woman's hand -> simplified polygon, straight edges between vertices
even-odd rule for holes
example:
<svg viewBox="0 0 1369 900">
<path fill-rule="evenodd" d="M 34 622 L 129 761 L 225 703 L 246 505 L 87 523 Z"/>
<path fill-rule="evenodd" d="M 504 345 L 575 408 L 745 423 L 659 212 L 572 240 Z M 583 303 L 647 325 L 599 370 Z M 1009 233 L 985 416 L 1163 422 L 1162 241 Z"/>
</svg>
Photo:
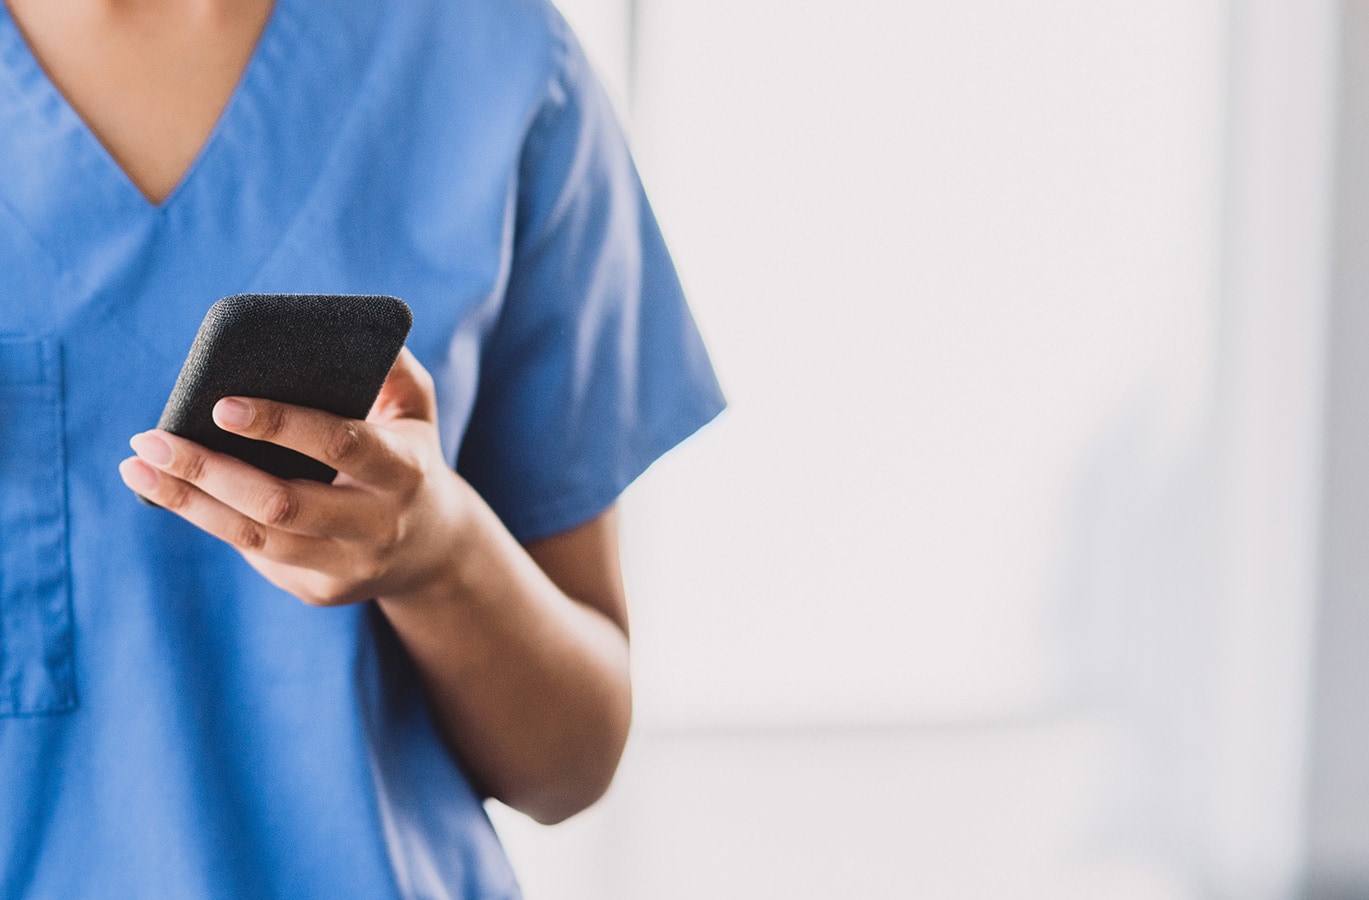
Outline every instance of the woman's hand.
<svg viewBox="0 0 1369 900">
<path fill-rule="evenodd" d="M 336 605 L 376 599 L 420 672 L 440 730 L 478 788 L 544 822 L 556 822 L 588 806 L 606 790 L 622 753 L 631 716 L 626 607 L 619 566 L 616 518 L 612 507 L 566 531 L 521 547 L 474 490 L 449 467 L 440 453 L 432 379 L 407 350 L 400 356 L 365 423 L 260 399 L 227 398 L 215 406 L 214 419 L 224 430 L 291 448 L 339 469 L 334 484 L 279 479 L 241 461 L 162 431 L 144 432 L 130 441 L 137 454 L 119 467 L 130 488 L 233 546 L 268 579 L 311 605 Z"/>
<path fill-rule="evenodd" d="M 423 595 L 431 586 L 454 583 L 469 540 L 464 540 L 473 505 L 473 492 L 445 463 L 439 445 L 432 378 L 407 349 L 403 349 L 365 423 L 318 411 L 261 399 L 227 398 L 215 405 L 214 421 L 226 431 L 288 447 L 336 468 L 340 474 L 333 484 L 279 479 L 235 458 L 160 430 L 137 435 L 129 442 L 138 455 L 120 464 L 125 483 L 148 498 L 236 548 L 266 578 L 310 605 L 341 605 L 383 596 L 396 600 Z"/>
</svg>

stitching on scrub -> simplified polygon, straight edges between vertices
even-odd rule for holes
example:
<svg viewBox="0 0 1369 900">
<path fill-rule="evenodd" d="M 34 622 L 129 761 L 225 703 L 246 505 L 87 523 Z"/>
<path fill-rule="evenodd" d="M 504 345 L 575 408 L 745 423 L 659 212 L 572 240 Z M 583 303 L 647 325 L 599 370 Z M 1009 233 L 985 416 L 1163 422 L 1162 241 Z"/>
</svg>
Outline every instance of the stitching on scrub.
<svg viewBox="0 0 1369 900">
<path fill-rule="evenodd" d="M 39 461 L 56 469 L 51 481 L 57 492 L 55 513 L 60 522 L 57 556 L 59 592 L 52 600 L 58 605 L 57 620 L 50 619 L 52 609 L 39 613 L 37 644 L 46 661 L 43 665 L 47 687 L 40 691 L 42 699 L 25 704 L 21 693 L 6 700 L 0 719 L 45 716 L 69 712 L 78 706 L 75 664 L 76 628 L 72 578 L 70 492 L 67 452 L 63 354 L 59 341 L 42 338 L 27 338 L 42 349 L 42 377 L 39 383 L 25 386 L 18 395 L 53 418 L 47 424 L 52 430 L 52 454 Z M 49 477 L 45 470 L 39 480 L 47 485 Z M 0 654 L 4 653 L 4 636 L 0 634 Z M 45 592 L 37 591 L 39 601 Z"/>
<path fill-rule="evenodd" d="M 75 668 L 77 649 L 77 636 L 72 551 L 72 518 L 70 506 L 71 474 L 66 428 L 66 405 L 65 384 L 66 372 L 64 347 L 60 341 L 54 340 L 51 344 L 55 358 L 52 363 L 56 367 L 57 425 L 57 443 L 61 466 L 61 503 L 66 559 L 64 570 L 64 579 L 66 591 L 68 624 L 67 639 L 68 646 L 65 661 L 68 695 L 63 709 L 73 709 L 79 706 L 80 693 Z"/>
<path fill-rule="evenodd" d="M 714 421 L 726 407 L 726 400 L 711 396 L 690 402 L 688 406 L 629 444 L 624 454 L 628 462 L 620 468 L 616 467 L 601 482 L 573 484 L 534 504 L 524 513 L 506 520 L 506 525 L 521 542 L 561 532 L 589 520 L 606 509 L 621 496 L 624 491 L 662 457 Z"/>
<path fill-rule="evenodd" d="M 568 110 L 570 95 L 567 67 L 570 50 L 567 35 L 568 25 L 555 8 L 547 5 L 549 16 L 549 32 L 553 42 L 551 55 L 552 69 L 547 77 L 541 100 L 531 110 L 522 132 L 521 150 L 510 175 L 504 232 L 501 238 L 501 252 L 507 253 L 507 259 L 501 261 L 503 272 L 490 296 L 501 296 L 499 311 L 482 336 L 480 370 L 483 379 L 490 361 L 486 359 L 486 349 L 497 340 L 508 314 L 507 291 L 513 276 L 516 259 L 535 253 L 541 243 L 549 240 L 554 229 L 550 229 L 544 238 L 520 249 L 519 242 L 523 230 L 519 224 L 518 208 L 522 189 L 524 165 L 530 153 L 540 150 L 536 145 L 544 142 L 539 136 L 549 129 L 552 118 Z M 568 180 L 558 199 L 558 205 L 563 205 L 562 200 L 570 192 Z M 555 209 L 549 211 L 548 220 L 556 218 L 562 213 Z"/>
<path fill-rule="evenodd" d="M 515 177 L 521 185 L 525 165 L 544 162 L 549 133 L 554 130 L 557 120 L 569 111 L 573 94 L 569 81 L 570 46 L 565 35 L 558 30 L 552 35 L 556 40 L 554 51 L 555 66 L 547 81 L 542 101 L 538 106 L 524 133 L 523 149 L 519 156 Z M 572 204 L 576 186 L 577 160 L 572 159 L 563 184 L 551 208 L 546 211 L 544 233 L 522 248 L 523 254 L 536 254 L 556 231 L 556 223 L 566 215 L 568 207 Z M 514 237 L 514 246 L 517 251 L 522 236 L 516 227 Z"/>
<path fill-rule="evenodd" d="M 63 266 L 59 260 L 39 239 L 16 209 L 0 196 L 0 206 L 5 209 L 9 217 L 32 244 L 48 262 L 52 269 L 55 281 L 59 283 L 67 282 L 67 287 L 71 287 L 71 281 L 79 282 L 72 273 Z"/>
<path fill-rule="evenodd" d="M 275 247 L 251 273 L 246 283 L 255 284 L 263 272 L 272 267 L 290 244 L 293 236 L 307 217 L 312 217 L 318 202 L 318 195 L 330 172 L 340 164 L 338 160 L 344 136 L 352 129 L 358 117 L 363 100 L 371 91 L 377 76 L 380 55 L 379 49 L 389 32 L 376 33 L 369 49 L 369 58 L 366 63 L 366 71 L 355 94 L 352 98 L 314 179 L 295 212 L 289 217 L 289 221 L 281 231 Z"/>
<path fill-rule="evenodd" d="M 376 35 L 371 47 L 366 72 L 336 132 L 336 136 L 313 183 L 285 228 L 281 231 L 277 246 L 252 273 L 247 283 L 252 284 L 284 254 L 295 233 L 309 223 L 319 221 L 318 194 L 332 172 L 341 164 L 338 159 L 345 134 L 352 129 L 361 113 L 364 99 L 373 94 L 379 66 L 379 49 L 390 33 L 382 32 Z M 564 34 L 565 22 L 549 3 L 543 3 L 544 8 L 552 13 L 555 18 L 549 17 L 548 33 L 552 40 L 551 67 L 547 82 L 549 86 L 561 76 L 565 69 L 564 59 L 567 53 Z M 525 134 L 543 106 L 539 104 L 531 111 Z"/>
</svg>

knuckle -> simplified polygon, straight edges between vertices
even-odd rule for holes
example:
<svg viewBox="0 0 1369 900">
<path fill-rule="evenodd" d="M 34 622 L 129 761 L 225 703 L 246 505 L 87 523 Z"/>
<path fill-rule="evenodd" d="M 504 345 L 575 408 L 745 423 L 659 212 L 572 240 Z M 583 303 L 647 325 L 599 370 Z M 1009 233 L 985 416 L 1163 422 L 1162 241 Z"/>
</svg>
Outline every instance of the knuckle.
<svg viewBox="0 0 1369 900">
<path fill-rule="evenodd" d="M 180 462 L 178 476 L 188 482 L 198 482 L 204 477 L 206 462 L 204 454 L 199 452 L 192 452 L 184 455 Z"/>
<path fill-rule="evenodd" d="M 164 508 L 177 511 L 184 510 L 189 504 L 191 496 L 191 487 L 186 482 L 175 479 L 164 479 L 167 485 L 159 501 Z"/>
<path fill-rule="evenodd" d="M 266 545 L 266 532 L 254 522 L 248 520 L 239 525 L 234 535 L 232 542 L 234 546 L 246 551 L 259 551 Z"/>
<path fill-rule="evenodd" d="M 296 494 L 288 486 L 278 485 L 269 489 L 261 501 L 260 506 L 263 522 L 268 525 L 275 526 L 285 526 L 295 521 L 299 513 L 299 503 Z"/>
<path fill-rule="evenodd" d="M 332 431 L 325 446 L 326 461 L 335 466 L 339 463 L 345 463 L 356 455 L 362 443 L 362 435 L 359 423 L 352 421 L 346 421 Z"/>
<path fill-rule="evenodd" d="M 285 409 L 281 406 L 273 403 L 262 403 L 258 412 L 259 434 L 263 439 L 269 440 L 280 435 L 284 431 L 286 423 Z"/>
</svg>

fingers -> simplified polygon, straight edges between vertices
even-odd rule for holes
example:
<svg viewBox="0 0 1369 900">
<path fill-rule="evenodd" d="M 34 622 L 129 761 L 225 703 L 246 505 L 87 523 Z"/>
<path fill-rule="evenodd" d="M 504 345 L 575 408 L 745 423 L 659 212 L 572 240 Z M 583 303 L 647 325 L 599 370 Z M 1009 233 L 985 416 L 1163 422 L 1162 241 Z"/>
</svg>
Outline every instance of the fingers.
<svg viewBox="0 0 1369 900">
<path fill-rule="evenodd" d="M 448 510 L 432 476 L 436 471 L 457 478 L 443 465 L 438 444 L 432 378 L 406 349 L 400 356 L 366 422 L 343 418 L 316 410 L 258 398 L 227 397 L 214 406 L 214 420 L 225 431 L 292 449 L 335 468 L 344 476 L 332 484 L 278 478 L 245 462 L 164 431 L 146 431 L 129 441 L 138 455 L 120 464 L 121 474 L 131 489 L 240 551 L 246 560 L 275 583 L 309 603 L 332 605 L 376 596 L 412 567 L 407 560 L 425 547 L 435 510 Z"/>
<path fill-rule="evenodd" d="M 349 495 L 356 493 L 356 488 L 336 487 L 303 480 L 284 481 L 230 456 L 213 452 L 196 443 L 165 432 L 153 431 L 137 435 L 129 441 L 143 464 L 167 476 L 157 488 L 166 494 L 168 503 L 144 491 L 147 498 L 177 512 L 187 503 L 204 504 L 198 497 L 183 497 L 187 488 L 193 489 L 263 528 L 319 537 L 350 537 L 364 532 L 368 524 L 358 520 L 357 505 Z M 236 547 L 240 541 L 230 540 Z"/>
<path fill-rule="evenodd" d="M 266 400 L 231 397 L 220 400 L 213 409 L 214 421 L 224 430 L 298 451 L 362 482 L 384 488 L 392 488 L 404 483 L 412 474 L 412 468 L 389 444 L 378 429 L 364 422 L 340 417 L 318 410 Z"/>
<path fill-rule="evenodd" d="M 211 496 L 193 484 L 166 474 L 139 457 L 123 460 L 119 468 L 125 483 L 135 491 L 244 553 L 260 555 L 286 564 L 316 566 L 329 563 L 339 552 L 338 546 L 328 539 L 303 535 L 268 527 Z"/>
</svg>

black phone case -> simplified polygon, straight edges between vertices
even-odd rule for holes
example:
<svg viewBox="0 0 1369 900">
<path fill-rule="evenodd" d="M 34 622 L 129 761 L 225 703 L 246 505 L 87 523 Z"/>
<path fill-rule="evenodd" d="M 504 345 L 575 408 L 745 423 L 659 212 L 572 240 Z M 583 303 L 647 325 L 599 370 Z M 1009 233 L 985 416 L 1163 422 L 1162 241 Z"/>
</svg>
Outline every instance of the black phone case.
<svg viewBox="0 0 1369 900">
<path fill-rule="evenodd" d="M 220 299 L 206 314 L 161 417 L 158 427 L 238 458 L 279 477 L 331 482 L 337 471 L 322 463 L 290 449 L 226 432 L 213 423 L 212 410 L 217 401 L 228 396 L 258 397 L 319 409 L 345 418 L 365 419 L 400 351 L 412 324 L 412 311 L 399 299 L 387 296 L 353 295 L 242 294 Z"/>
</svg>

